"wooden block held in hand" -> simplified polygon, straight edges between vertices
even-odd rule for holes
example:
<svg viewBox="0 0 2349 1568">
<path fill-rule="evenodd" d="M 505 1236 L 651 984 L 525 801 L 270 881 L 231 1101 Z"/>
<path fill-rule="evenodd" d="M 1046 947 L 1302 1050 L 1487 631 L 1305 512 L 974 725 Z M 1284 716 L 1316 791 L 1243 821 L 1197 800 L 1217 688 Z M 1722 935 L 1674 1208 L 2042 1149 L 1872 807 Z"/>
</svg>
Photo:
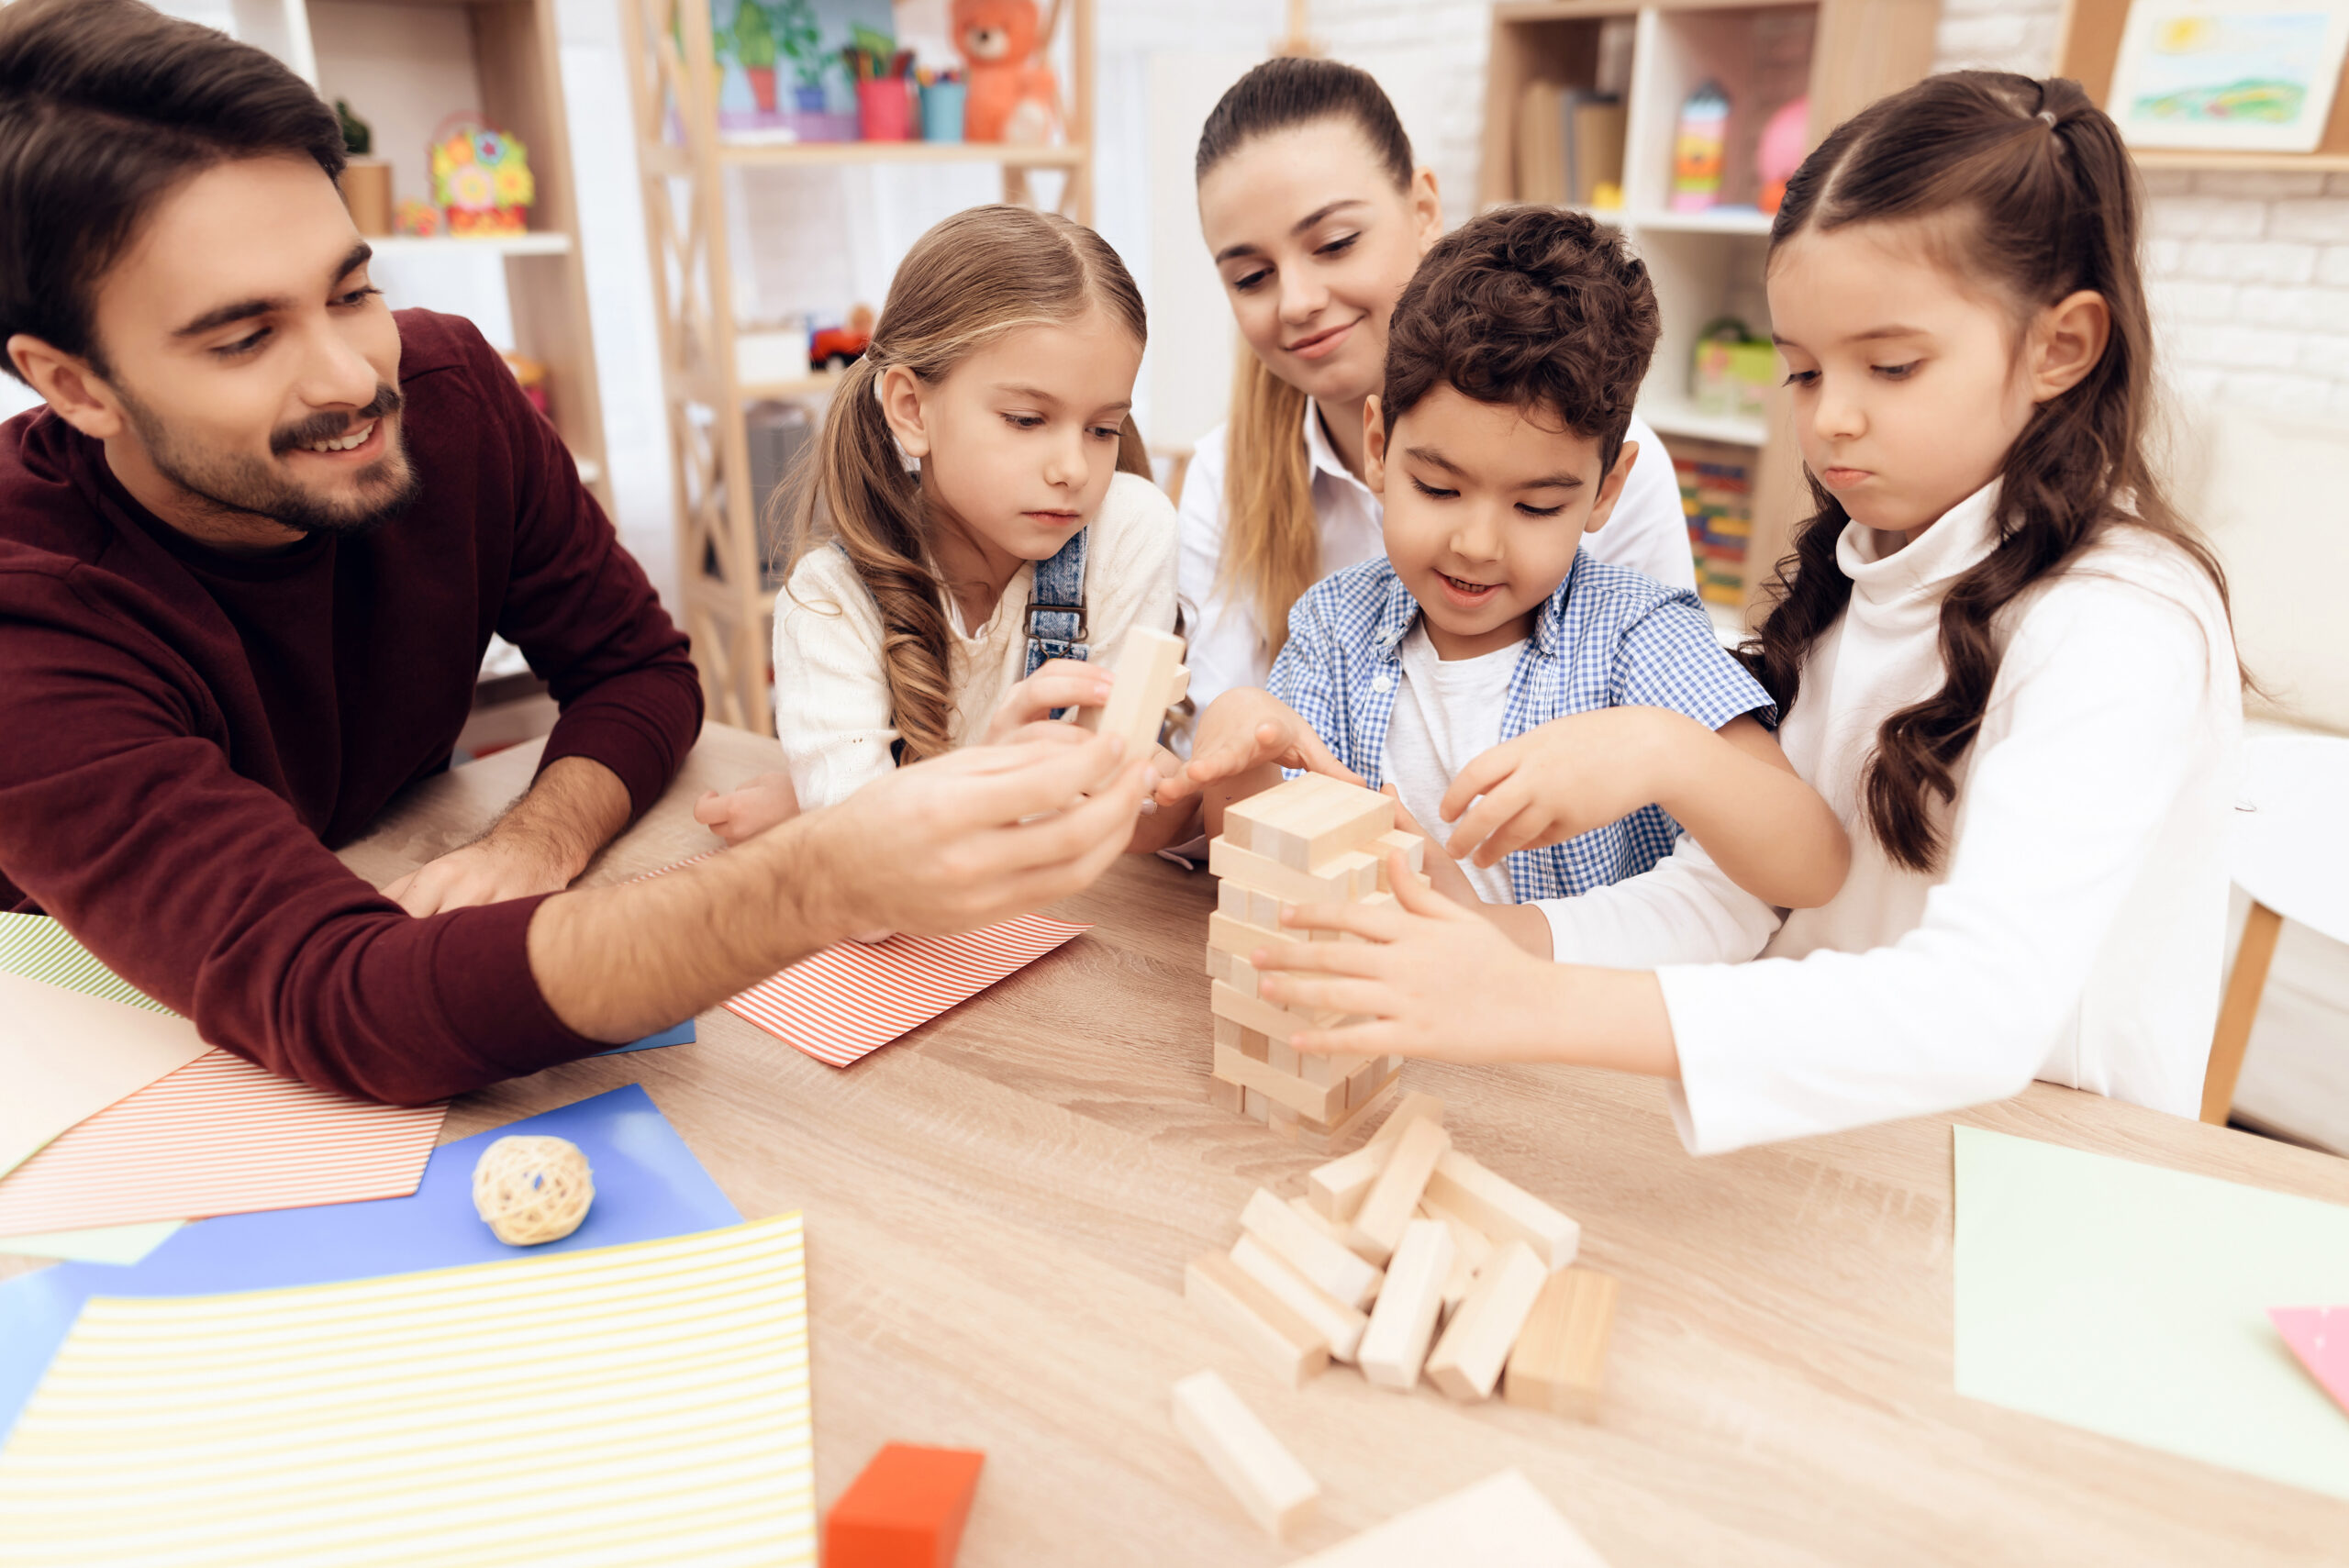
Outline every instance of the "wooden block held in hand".
<svg viewBox="0 0 2349 1568">
<path fill-rule="evenodd" d="M 1194 1257 L 1186 1269 L 1186 1296 L 1269 1370 L 1291 1386 L 1297 1386 L 1327 1368 L 1330 1346 L 1310 1325 L 1219 1251 Z"/>
<path fill-rule="evenodd" d="M 1318 1484 L 1218 1373 L 1205 1370 L 1175 1384 L 1172 1396 L 1175 1426 L 1253 1519 L 1279 1540 L 1311 1518 L 1319 1493 Z"/>
<path fill-rule="evenodd" d="M 1550 1273 L 1529 1245 L 1513 1240 L 1499 1248 L 1480 1271 L 1475 1284 L 1444 1330 L 1425 1365 L 1430 1381 L 1454 1400 L 1479 1400 L 1489 1396 Z"/>
<path fill-rule="evenodd" d="M 1293 1267 L 1308 1281 L 1347 1307 L 1360 1309 L 1378 1293 L 1381 1272 L 1299 1218 L 1293 1209 L 1264 1187 L 1257 1188 L 1240 1216 L 1242 1228 Z"/>
<path fill-rule="evenodd" d="M 1443 1284 L 1452 1267 L 1453 1245 L 1448 1229 L 1438 1220 L 1409 1220 L 1395 1252 L 1358 1351 L 1358 1360 L 1365 1378 L 1382 1386 L 1408 1392 L 1416 1383 L 1434 1329 Z"/>
<path fill-rule="evenodd" d="M 1508 1362 L 1504 1388 L 1507 1403 L 1589 1419 L 1597 1414 L 1602 1390 L 1606 1349 L 1610 1337 L 1618 1283 L 1614 1277 L 1586 1268 L 1571 1267 L 1550 1275 L 1533 1307 Z"/>
<path fill-rule="evenodd" d="M 1129 630 L 1111 667 L 1111 693 L 1105 706 L 1079 709 L 1078 723 L 1099 733 L 1123 736 L 1127 743 L 1126 756 L 1130 761 L 1145 756 L 1156 744 L 1183 655 L 1183 640 L 1173 634 L 1137 625 Z"/>
<path fill-rule="evenodd" d="M 1351 1240 L 1355 1251 L 1374 1262 L 1384 1263 L 1397 1243 L 1438 1162 L 1450 1146 L 1450 1136 L 1438 1123 L 1416 1118 L 1397 1139 L 1395 1150 L 1364 1197 L 1351 1223 Z"/>
<path fill-rule="evenodd" d="M 1297 1314 L 1326 1340 L 1332 1360 L 1353 1363 L 1368 1320 L 1365 1313 L 1341 1302 L 1320 1289 L 1252 1233 L 1244 1233 L 1230 1252 L 1233 1262 Z"/>
<path fill-rule="evenodd" d="M 949 1568 L 954 1559 L 985 1457 L 980 1451 L 921 1447 L 893 1442 L 885 1444 L 835 1504 L 826 1521 L 824 1558 L 827 1568 Z"/>
<path fill-rule="evenodd" d="M 1424 1194 L 1498 1244 L 1509 1240 L 1524 1240 L 1553 1272 L 1572 1262 L 1578 1246 L 1579 1223 L 1455 1150 L 1448 1150 L 1439 1160 Z"/>
</svg>

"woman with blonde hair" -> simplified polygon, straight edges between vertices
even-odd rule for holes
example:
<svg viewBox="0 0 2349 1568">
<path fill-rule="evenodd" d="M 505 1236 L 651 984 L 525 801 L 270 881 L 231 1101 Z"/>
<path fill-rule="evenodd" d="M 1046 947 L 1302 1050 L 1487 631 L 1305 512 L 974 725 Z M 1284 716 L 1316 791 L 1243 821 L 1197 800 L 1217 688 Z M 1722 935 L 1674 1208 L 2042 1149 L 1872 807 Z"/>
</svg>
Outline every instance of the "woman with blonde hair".
<svg viewBox="0 0 2349 1568">
<path fill-rule="evenodd" d="M 1113 652 L 1132 627 L 1173 628 L 1174 509 L 1152 483 L 1129 411 L 1145 339 L 1144 304 L 1117 253 L 1090 228 L 1024 207 L 991 205 L 952 215 L 920 238 L 897 270 L 866 354 L 845 373 L 796 492 L 790 568 L 774 621 L 776 718 L 788 772 L 705 800 L 696 814 L 731 844 L 803 808 L 832 805 L 896 766 L 972 744 L 1012 740 L 1055 711 L 1106 703 L 1110 677 L 1085 652 Z"/>
<path fill-rule="evenodd" d="M 1381 553 L 1381 504 L 1363 482 L 1364 406 L 1381 382 L 1391 307 L 1442 228 L 1434 174 L 1413 163 L 1410 145 L 1387 95 L 1365 72 L 1324 59 L 1282 58 L 1258 65 L 1226 93 L 1205 124 L 1195 160 L 1202 231 L 1250 352 L 1240 356 L 1228 422 L 1200 439 L 1182 488 L 1178 595 L 1189 644 L 1190 695 L 1201 709 L 1231 686 L 1262 685 L 1284 640 L 1290 606 L 1314 581 Z M 1695 577 L 1671 460 L 1653 430 L 1635 417 L 1626 441 L 1637 450 L 1613 519 L 1582 543 L 1593 556 L 1693 591 Z"/>
</svg>

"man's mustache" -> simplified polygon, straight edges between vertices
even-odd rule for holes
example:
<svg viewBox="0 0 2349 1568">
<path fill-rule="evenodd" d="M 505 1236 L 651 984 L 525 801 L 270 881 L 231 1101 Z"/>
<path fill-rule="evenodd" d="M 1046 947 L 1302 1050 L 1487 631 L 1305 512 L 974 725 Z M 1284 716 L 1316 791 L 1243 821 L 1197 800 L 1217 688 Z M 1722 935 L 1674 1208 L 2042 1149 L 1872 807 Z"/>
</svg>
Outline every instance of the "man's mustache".
<svg viewBox="0 0 2349 1568">
<path fill-rule="evenodd" d="M 283 428 L 273 434 L 271 444 L 273 454 L 281 456 L 292 450 L 340 438 L 386 415 L 397 412 L 403 406 L 402 395 L 395 388 L 380 382 L 373 400 L 354 415 L 320 414 L 295 425 Z"/>
</svg>

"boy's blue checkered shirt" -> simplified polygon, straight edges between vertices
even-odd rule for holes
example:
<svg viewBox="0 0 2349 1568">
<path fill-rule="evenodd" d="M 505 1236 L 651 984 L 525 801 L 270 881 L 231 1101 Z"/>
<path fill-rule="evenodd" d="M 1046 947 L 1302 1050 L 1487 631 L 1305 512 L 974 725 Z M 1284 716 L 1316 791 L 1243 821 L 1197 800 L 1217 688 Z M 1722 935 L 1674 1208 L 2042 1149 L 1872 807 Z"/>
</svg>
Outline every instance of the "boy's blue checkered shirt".
<svg viewBox="0 0 2349 1568">
<path fill-rule="evenodd" d="M 1504 741 L 1559 717 L 1616 706 L 1652 706 L 1683 712 L 1715 728 L 1749 711 L 1774 726 L 1776 713 L 1765 692 L 1719 643 L 1706 612 L 1692 594 L 1581 553 L 1542 609 L 1512 672 L 1500 738 Z M 1288 638 L 1272 670 L 1267 688 L 1314 727 L 1336 758 L 1378 787 L 1383 782 L 1386 732 L 1403 675 L 1400 648 L 1419 607 L 1383 554 L 1330 576 L 1307 592 L 1291 611 Z M 1509 883 L 1518 902 L 1569 896 L 1641 874 L 1671 852 L 1679 827 L 1660 806 L 1651 806 L 1559 845 L 1508 855 Z"/>
</svg>

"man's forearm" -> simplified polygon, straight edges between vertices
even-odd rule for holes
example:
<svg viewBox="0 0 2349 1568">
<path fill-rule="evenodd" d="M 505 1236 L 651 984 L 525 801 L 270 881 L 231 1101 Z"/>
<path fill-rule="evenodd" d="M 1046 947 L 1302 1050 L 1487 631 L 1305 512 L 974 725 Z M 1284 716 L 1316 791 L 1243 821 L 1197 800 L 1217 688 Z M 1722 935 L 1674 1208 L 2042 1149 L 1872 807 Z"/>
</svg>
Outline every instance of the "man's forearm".
<svg viewBox="0 0 2349 1568">
<path fill-rule="evenodd" d="M 596 854 L 627 825 L 632 806 L 626 785 L 609 768 L 589 758 L 575 755 L 560 758 L 539 774 L 527 793 L 484 836 L 484 844 L 532 850 L 544 857 L 564 884 L 580 874 Z"/>
<path fill-rule="evenodd" d="M 674 1025 L 766 978 L 796 960 L 852 935 L 849 918 L 804 851 L 814 841 L 802 817 L 726 852 L 639 883 L 560 893 L 540 906 L 529 927 L 528 949 L 532 973 L 549 1006 L 566 1026 L 588 1038 L 618 1044 Z"/>
</svg>

